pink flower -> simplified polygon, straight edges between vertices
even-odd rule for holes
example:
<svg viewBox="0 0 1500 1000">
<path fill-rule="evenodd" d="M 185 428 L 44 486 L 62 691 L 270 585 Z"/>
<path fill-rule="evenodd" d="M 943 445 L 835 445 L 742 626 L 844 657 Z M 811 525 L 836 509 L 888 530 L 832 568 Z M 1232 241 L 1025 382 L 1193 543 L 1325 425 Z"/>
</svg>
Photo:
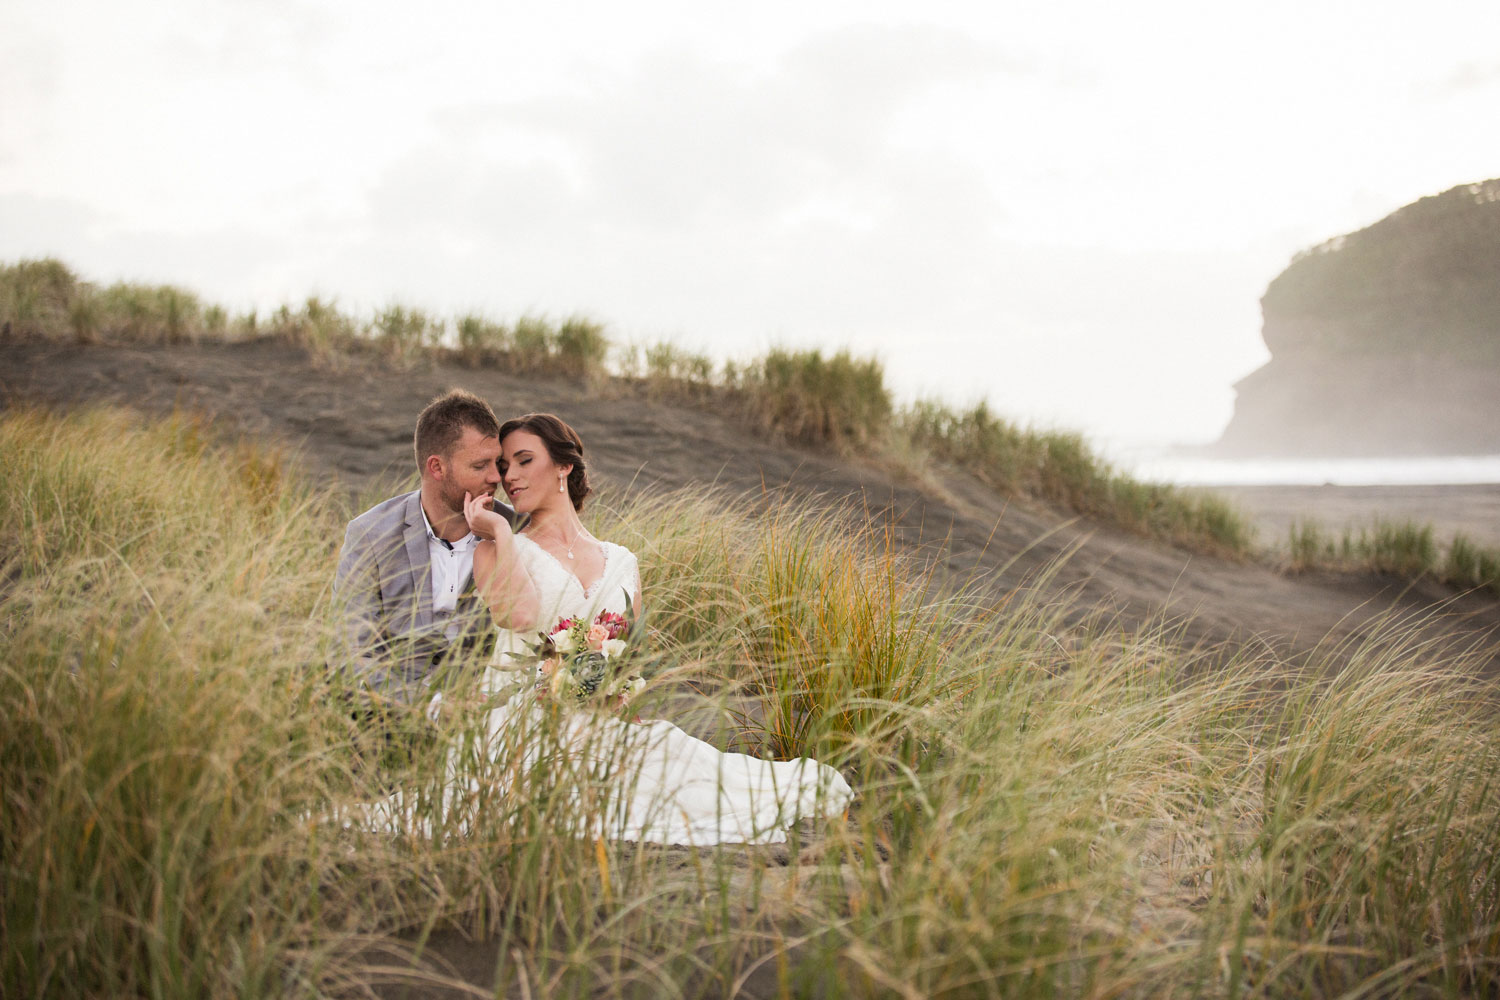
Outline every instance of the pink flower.
<svg viewBox="0 0 1500 1000">
<path fill-rule="evenodd" d="M 596 619 L 596 624 L 606 627 L 609 631 L 609 639 L 620 639 L 629 632 L 629 624 L 623 616 L 613 612 L 601 612 Z"/>
<path fill-rule="evenodd" d="M 611 638 L 610 631 L 607 626 L 600 624 L 595 624 L 590 627 L 587 637 L 587 644 L 590 649 L 596 651 L 600 650 L 604 641 Z"/>
</svg>

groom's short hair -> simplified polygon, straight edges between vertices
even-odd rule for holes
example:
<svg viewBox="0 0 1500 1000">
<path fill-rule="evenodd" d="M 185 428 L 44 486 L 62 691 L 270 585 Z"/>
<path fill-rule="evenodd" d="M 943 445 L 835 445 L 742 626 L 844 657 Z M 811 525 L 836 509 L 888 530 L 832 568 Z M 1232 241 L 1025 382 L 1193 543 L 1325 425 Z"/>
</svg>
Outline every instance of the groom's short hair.
<svg viewBox="0 0 1500 1000">
<path fill-rule="evenodd" d="M 465 390 L 455 388 L 432 400 L 419 415 L 414 436 L 414 448 L 417 465 L 421 471 L 427 457 L 436 454 L 448 459 L 466 427 L 472 427 L 486 437 L 498 437 L 500 424 L 491 407 L 476 395 Z"/>
</svg>

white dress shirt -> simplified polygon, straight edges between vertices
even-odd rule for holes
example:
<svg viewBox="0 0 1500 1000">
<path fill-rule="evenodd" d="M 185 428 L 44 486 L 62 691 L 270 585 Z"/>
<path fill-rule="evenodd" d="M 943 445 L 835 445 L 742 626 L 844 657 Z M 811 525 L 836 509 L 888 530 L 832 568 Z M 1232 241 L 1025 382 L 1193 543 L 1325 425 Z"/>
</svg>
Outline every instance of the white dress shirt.
<svg viewBox="0 0 1500 1000">
<path fill-rule="evenodd" d="M 423 508 L 423 517 L 428 536 L 432 586 L 432 606 L 435 619 L 449 618 L 443 632 L 451 640 L 457 637 L 460 623 L 451 620 L 456 607 L 458 597 L 469 584 L 472 577 L 474 552 L 481 539 L 471 532 L 455 542 L 449 543 L 436 535 Z"/>
</svg>

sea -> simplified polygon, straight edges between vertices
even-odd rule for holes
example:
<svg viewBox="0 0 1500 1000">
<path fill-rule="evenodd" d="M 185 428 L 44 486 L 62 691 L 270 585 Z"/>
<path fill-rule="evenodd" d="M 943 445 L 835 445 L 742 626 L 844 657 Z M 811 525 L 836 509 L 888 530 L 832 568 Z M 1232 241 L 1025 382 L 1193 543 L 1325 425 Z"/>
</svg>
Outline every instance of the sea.
<svg viewBox="0 0 1500 1000">
<path fill-rule="evenodd" d="M 1227 459 L 1203 457 L 1163 448 L 1117 447 L 1100 449 L 1116 468 L 1141 480 L 1189 486 L 1308 485 L 1365 486 L 1394 485 L 1455 485 L 1500 484 L 1500 455 L 1430 456 L 1411 458 L 1281 458 Z"/>
</svg>

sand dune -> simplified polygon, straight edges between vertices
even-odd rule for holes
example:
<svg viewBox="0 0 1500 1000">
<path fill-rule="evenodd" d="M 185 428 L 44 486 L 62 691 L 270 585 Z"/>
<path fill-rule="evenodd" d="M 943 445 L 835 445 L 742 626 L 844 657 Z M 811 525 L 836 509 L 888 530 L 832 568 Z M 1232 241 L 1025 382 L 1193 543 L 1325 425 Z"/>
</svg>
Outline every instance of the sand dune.
<svg viewBox="0 0 1500 1000">
<path fill-rule="evenodd" d="M 502 417 L 530 410 L 557 411 L 577 427 L 588 445 L 591 468 L 602 484 L 619 489 L 663 489 L 709 484 L 752 496 L 818 496 L 892 520 L 902 544 L 936 560 L 945 572 L 1003 589 L 1036 578 L 1064 553 L 1071 553 L 1048 585 L 1073 600 L 1076 618 L 1099 611 L 1129 626 L 1165 621 L 1176 624 L 1184 642 L 1228 647 L 1250 640 L 1269 643 L 1293 661 L 1318 648 L 1369 633 L 1387 616 L 1430 616 L 1432 633 L 1489 649 L 1490 669 L 1500 671 L 1500 603 L 1485 595 L 1458 595 L 1436 583 L 1351 574 L 1285 575 L 1272 566 L 1224 561 L 1144 540 L 1026 501 L 1003 498 L 961 469 L 935 468 L 922 478 L 872 462 L 779 446 L 725 416 L 623 393 L 590 394 L 579 383 L 448 366 L 397 370 L 368 358 L 315 367 L 303 350 L 273 341 L 164 347 L 83 346 L 25 341 L 0 342 L 0 404 L 67 408 L 109 402 L 159 414 L 181 405 L 210 414 L 225 431 L 284 440 L 314 477 L 333 477 L 357 493 L 405 475 L 411 466 L 410 437 L 414 416 L 432 395 L 459 384 L 485 396 Z M 1316 517 L 1331 528 L 1381 515 L 1435 522 L 1442 534 L 1459 528 L 1490 545 L 1500 544 L 1500 487 L 1242 487 L 1227 491 L 1276 538 L 1293 517 Z"/>
</svg>

